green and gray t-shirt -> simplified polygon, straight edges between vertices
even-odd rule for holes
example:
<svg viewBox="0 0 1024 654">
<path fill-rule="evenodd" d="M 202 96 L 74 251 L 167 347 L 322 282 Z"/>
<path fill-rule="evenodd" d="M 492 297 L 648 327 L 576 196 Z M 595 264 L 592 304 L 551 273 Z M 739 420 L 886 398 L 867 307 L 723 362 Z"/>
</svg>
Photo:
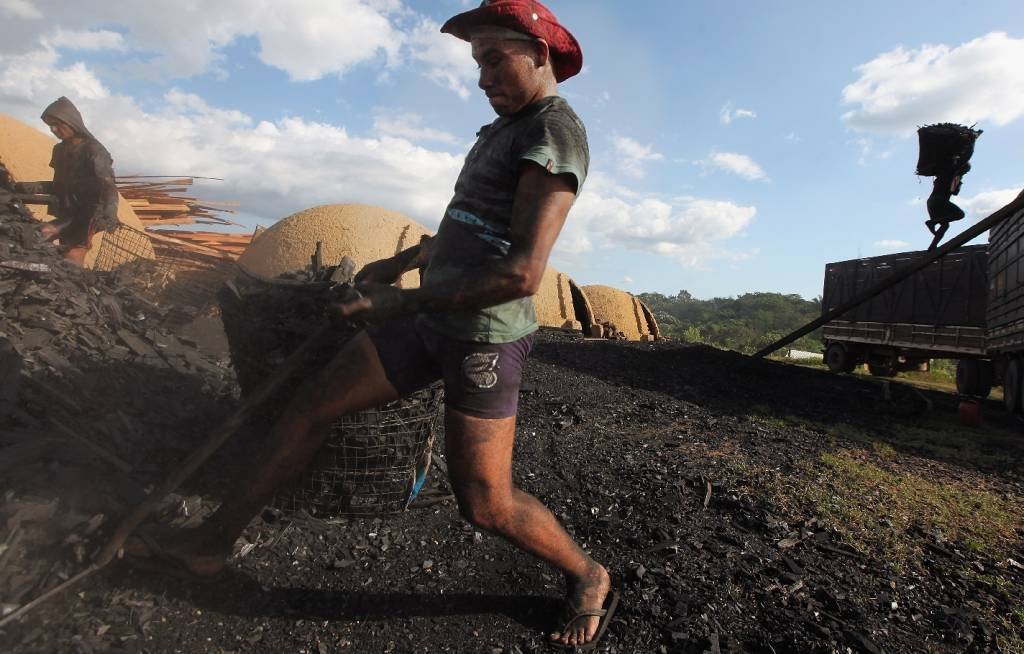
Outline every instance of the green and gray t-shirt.
<svg viewBox="0 0 1024 654">
<path fill-rule="evenodd" d="M 585 127 L 563 97 L 551 96 L 532 104 L 513 116 L 501 117 L 478 133 L 478 140 L 468 154 L 455 187 L 455 192 L 439 228 L 430 261 L 423 278 L 424 285 L 476 273 L 490 261 L 497 261 L 509 255 L 513 203 L 522 162 L 534 162 L 554 174 L 571 174 L 575 178 L 577 196 L 586 178 L 589 162 L 589 152 Z M 537 325 L 531 298 L 523 298 L 483 309 L 420 315 L 419 321 L 456 340 L 492 343 L 511 342 L 536 331 Z"/>
</svg>

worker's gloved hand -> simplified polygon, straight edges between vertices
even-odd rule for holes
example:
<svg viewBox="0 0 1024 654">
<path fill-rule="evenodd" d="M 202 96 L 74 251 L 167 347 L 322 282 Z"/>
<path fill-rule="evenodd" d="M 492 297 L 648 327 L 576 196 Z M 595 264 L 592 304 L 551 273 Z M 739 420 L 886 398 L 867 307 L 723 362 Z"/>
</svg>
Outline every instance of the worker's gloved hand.
<svg viewBox="0 0 1024 654">
<path fill-rule="evenodd" d="M 346 300 L 344 299 L 331 305 L 331 313 L 333 318 L 341 320 L 380 321 L 397 316 L 405 311 L 403 291 L 391 285 L 372 283 L 360 283 L 355 286 L 358 295 Z"/>
<path fill-rule="evenodd" d="M 392 257 L 372 262 L 363 267 L 356 275 L 354 281 L 358 283 L 392 284 L 398 281 L 404 271 L 401 262 Z"/>
</svg>

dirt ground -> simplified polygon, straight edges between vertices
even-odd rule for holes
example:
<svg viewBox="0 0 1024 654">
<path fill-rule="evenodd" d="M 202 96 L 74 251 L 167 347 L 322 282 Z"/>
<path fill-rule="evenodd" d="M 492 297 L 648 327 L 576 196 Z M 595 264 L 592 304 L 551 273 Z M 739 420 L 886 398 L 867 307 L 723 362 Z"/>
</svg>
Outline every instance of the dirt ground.
<svg viewBox="0 0 1024 654">
<path fill-rule="evenodd" d="M 958 421 L 959 399 L 949 393 L 769 362 L 703 347 L 587 340 L 557 332 L 542 332 L 524 374 L 514 479 L 553 510 L 581 543 L 611 570 L 623 600 L 599 652 L 1024 652 L 1024 440 L 1020 423 L 993 401 L 982 403 L 983 425 L 967 428 Z M 268 509 L 245 531 L 226 576 L 207 586 L 115 565 L 0 631 L 3 652 L 476 652 L 509 654 L 542 651 L 563 591 L 559 577 L 501 540 L 469 527 L 447 495 L 442 435 L 423 499 L 402 515 L 326 520 Z M 78 277 L 37 246 L 17 216 L 0 224 L 1 259 L 19 264 L 0 271 L 10 294 L 0 324 L 24 352 L 26 381 L 0 417 L 0 604 L 4 616 L 87 566 L 118 518 L 238 404 L 217 322 L 202 316 L 184 328 L 123 289 L 117 343 L 87 301 L 68 315 L 66 298 L 99 297 L 106 281 Z M 188 527 L 212 510 L 258 443 L 242 432 L 158 511 L 158 521 Z M 63 331 L 45 327 L 54 315 L 67 319 Z M 48 265 L 46 274 L 20 265 L 29 260 Z"/>
<path fill-rule="evenodd" d="M 990 491 L 1000 501 L 1020 503 L 1023 450 L 1017 423 L 1001 417 L 995 403 L 983 407 L 990 422 L 975 434 L 956 424 L 956 398 L 938 393 L 920 394 L 892 382 L 888 402 L 879 383 L 773 363 L 750 365 L 739 355 L 698 347 L 598 342 L 545 333 L 531 357 L 521 399 L 515 479 L 555 511 L 587 549 L 611 568 L 624 598 L 601 652 L 795 652 L 1020 651 L 1023 547 L 1019 522 L 993 547 L 948 539 L 933 525 L 910 516 L 901 535 L 911 545 L 905 560 L 817 514 L 803 495 L 784 491 L 827 452 L 875 459 L 903 474 Z M 539 652 L 562 589 L 558 577 L 500 540 L 473 530 L 449 501 L 393 516 L 329 521 L 268 511 L 249 528 L 226 577 L 207 587 L 118 567 L 43 608 L 1 636 L 11 652 Z M 140 486 L 155 481 L 170 460 L 230 409 L 231 400 L 206 398 L 182 379 L 180 399 L 196 409 L 176 424 L 158 426 L 157 432 L 178 442 L 151 442 L 136 474 Z M 209 510 L 249 443 L 236 442 L 204 469 L 164 518 L 186 524 Z M 980 450 L 971 460 L 899 437 L 930 422 L 948 426 Z M 53 560 L 72 556 L 65 542 L 30 555 Z M 446 486 L 436 471 L 429 482 L 434 491 Z M 879 505 L 872 520 L 886 520 L 888 507 Z M 73 500 L 53 489 L 62 504 Z"/>
</svg>

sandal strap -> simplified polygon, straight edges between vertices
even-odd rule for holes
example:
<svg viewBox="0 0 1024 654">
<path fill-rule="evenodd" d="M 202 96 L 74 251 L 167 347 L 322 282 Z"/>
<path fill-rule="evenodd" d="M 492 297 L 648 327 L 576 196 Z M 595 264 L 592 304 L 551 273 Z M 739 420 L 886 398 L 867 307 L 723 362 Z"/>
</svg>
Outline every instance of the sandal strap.
<svg viewBox="0 0 1024 654">
<path fill-rule="evenodd" d="M 570 618 L 565 622 L 561 632 L 566 631 L 576 622 L 583 618 L 596 617 L 601 618 L 608 614 L 606 609 L 594 609 L 590 610 L 579 610 Z"/>
</svg>

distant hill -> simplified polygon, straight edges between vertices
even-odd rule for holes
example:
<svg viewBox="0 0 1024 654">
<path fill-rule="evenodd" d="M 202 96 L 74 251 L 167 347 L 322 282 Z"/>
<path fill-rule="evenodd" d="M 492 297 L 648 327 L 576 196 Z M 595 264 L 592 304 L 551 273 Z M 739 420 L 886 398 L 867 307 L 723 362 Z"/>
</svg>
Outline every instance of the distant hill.
<svg viewBox="0 0 1024 654">
<path fill-rule="evenodd" d="M 787 295 L 776 293 L 750 293 L 731 298 L 696 299 L 683 289 L 673 297 L 655 293 L 645 293 L 637 295 L 654 313 L 664 335 L 685 342 L 701 343 L 750 354 L 756 351 L 820 316 L 820 297 L 809 301 L 797 295 Z M 789 347 L 809 351 L 821 351 L 820 329 L 798 340 Z"/>
</svg>

